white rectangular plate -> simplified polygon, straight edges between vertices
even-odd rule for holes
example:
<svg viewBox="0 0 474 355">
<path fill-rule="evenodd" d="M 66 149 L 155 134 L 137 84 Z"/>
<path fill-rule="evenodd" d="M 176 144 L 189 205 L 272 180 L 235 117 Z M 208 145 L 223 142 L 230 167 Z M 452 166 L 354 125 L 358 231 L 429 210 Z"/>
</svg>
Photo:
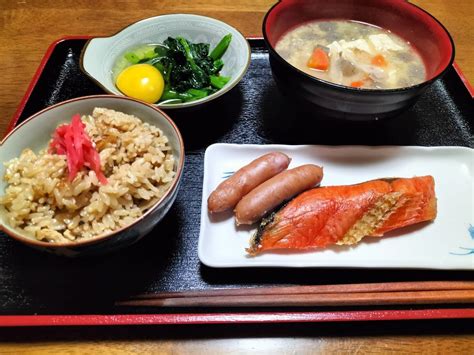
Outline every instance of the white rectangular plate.
<svg viewBox="0 0 474 355">
<path fill-rule="evenodd" d="M 461 147 L 419 147 L 307 146 L 215 144 L 208 147 L 205 154 L 203 190 L 200 233 L 198 251 L 201 262 L 210 267 L 336 267 L 453 269 L 474 270 L 474 217 L 473 204 L 474 150 Z M 331 248 L 300 253 L 267 253 L 254 257 L 249 257 L 245 250 L 256 227 L 236 228 L 232 212 L 211 216 L 207 211 L 207 197 L 225 177 L 256 158 L 271 151 L 281 151 L 292 158 L 290 167 L 311 163 L 324 167 L 322 186 L 353 184 L 369 180 L 387 177 L 407 177 L 431 175 L 435 178 L 435 189 L 438 201 L 438 214 L 435 221 L 405 228 L 381 238 L 365 238 L 358 244 L 352 247 L 335 246 Z"/>
</svg>

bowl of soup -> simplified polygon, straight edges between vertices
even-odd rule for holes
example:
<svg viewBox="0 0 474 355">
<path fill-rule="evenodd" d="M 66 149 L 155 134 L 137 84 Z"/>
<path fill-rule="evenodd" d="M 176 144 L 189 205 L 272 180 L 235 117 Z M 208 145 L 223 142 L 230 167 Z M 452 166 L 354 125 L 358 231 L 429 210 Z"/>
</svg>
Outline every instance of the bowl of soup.
<svg viewBox="0 0 474 355">
<path fill-rule="evenodd" d="M 314 110 L 314 116 L 320 118 L 338 118 L 352 120 L 375 120 L 397 116 L 413 105 L 435 80 L 439 79 L 454 62 L 454 44 L 450 35 L 440 22 L 422 9 L 405 1 L 345 0 L 335 2 L 321 1 L 285 0 L 277 3 L 267 13 L 263 22 L 263 35 L 269 50 L 270 63 L 274 79 L 281 92 L 290 99 L 302 104 L 309 104 Z"/>
</svg>

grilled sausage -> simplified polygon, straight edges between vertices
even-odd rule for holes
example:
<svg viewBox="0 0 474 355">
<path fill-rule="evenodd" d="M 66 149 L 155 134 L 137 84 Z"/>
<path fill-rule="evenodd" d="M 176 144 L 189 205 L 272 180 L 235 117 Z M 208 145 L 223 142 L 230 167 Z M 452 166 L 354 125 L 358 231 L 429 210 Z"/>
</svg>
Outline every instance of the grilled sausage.
<svg viewBox="0 0 474 355">
<path fill-rule="evenodd" d="M 244 195 L 248 193 L 258 185 L 274 176 L 287 168 L 291 160 L 287 155 L 279 152 L 273 152 L 264 155 L 256 159 L 236 172 L 230 177 L 221 183 L 210 195 L 208 199 L 208 210 L 212 213 L 222 212 L 234 208 Z"/>
<path fill-rule="evenodd" d="M 313 187 L 321 182 L 323 175 L 323 171 L 321 167 L 309 164 L 304 165 L 288 170 L 282 172 L 258 186 L 242 198 L 234 210 L 237 225 L 242 224 L 251 224 L 258 221 L 270 211 L 285 201 L 302 192 Z"/>
</svg>

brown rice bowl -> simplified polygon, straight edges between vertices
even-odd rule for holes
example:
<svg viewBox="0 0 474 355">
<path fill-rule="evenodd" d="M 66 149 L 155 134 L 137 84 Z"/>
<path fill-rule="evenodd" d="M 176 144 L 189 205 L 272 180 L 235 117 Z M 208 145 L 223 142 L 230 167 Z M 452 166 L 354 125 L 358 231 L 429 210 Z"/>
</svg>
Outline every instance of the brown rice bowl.
<svg viewBox="0 0 474 355">
<path fill-rule="evenodd" d="M 90 114 L 95 107 L 107 107 L 114 110 L 134 115 L 141 118 L 143 122 L 159 127 L 169 139 L 169 144 L 173 151 L 175 165 L 174 170 L 175 174 L 172 182 L 162 197 L 152 202 L 150 207 L 130 224 L 124 227 L 120 227 L 110 233 L 105 233 L 89 238 L 78 238 L 74 241 L 57 242 L 53 243 L 38 240 L 21 229 L 14 228 L 8 223 L 4 208 L 0 207 L 0 230 L 4 231 L 6 235 L 28 246 L 41 250 L 67 256 L 80 256 L 101 254 L 123 248 L 137 241 L 150 232 L 163 218 L 168 213 L 176 198 L 184 168 L 184 144 L 179 130 L 174 122 L 163 112 L 158 108 L 135 99 L 110 95 L 93 95 L 71 99 L 48 107 L 26 119 L 6 135 L 0 143 L 0 154 L 2 162 L 18 157 L 24 149 L 30 148 L 37 153 L 46 147 L 54 129 L 62 123 L 69 123 L 72 116 L 77 113 L 83 114 Z M 0 195 L 4 194 L 8 184 L 0 178 Z M 7 169 L 0 163 L 0 176 L 4 176 Z"/>
</svg>

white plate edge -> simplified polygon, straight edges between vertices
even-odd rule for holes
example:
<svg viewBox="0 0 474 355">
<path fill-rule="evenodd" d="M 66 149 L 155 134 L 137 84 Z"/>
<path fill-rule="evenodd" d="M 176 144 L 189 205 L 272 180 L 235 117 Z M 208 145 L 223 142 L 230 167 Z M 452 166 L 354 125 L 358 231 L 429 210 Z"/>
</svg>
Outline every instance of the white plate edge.
<svg viewBox="0 0 474 355">
<path fill-rule="evenodd" d="M 204 194 L 205 186 L 207 186 L 208 176 L 206 168 L 208 164 L 209 154 L 220 148 L 253 149 L 263 150 L 264 149 L 275 149 L 296 150 L 309 148 L 340 149 L 357 149 L 370 150 L 393 149 L 395 148 L 410 151 L 410 150 L 423 151 L 441 150 L 462 152 L 464 154 L 470 154 L 474 156 L 474 149 L 469 147 L 459 146 L 408 146 L 388 145 L 380 146 L 358 145 L 296 145 L 274 144 L 249 144 L 227 143 L 215 143 L 208 146 L 205 150 L 202 195 L 200 226 L 200 230 L 198 244 L 198 256 L 201 262 L 208 267 L 219 268 L 247 268 L 258 267 L 285 268 L 338 268 L 361 269 L 402 269 L 425 270 L 461 270 L 472 271 L 472 268 L 448 267 L 428 265 L 418 265 L 417 267 L 362 265 L 356 266 L 339 262 L 335 265 L 321 264 L 296 263 L 293 261 L 289 263 L 282 262 L 277 265 L 273 262 L 257 262 L 252 264 L 240 263 L 224 263 L 207 260 L 203 249 L 202 234 L 204 234 L 204 214 L 207 213 L 207 199 Z"/>
</svg>

